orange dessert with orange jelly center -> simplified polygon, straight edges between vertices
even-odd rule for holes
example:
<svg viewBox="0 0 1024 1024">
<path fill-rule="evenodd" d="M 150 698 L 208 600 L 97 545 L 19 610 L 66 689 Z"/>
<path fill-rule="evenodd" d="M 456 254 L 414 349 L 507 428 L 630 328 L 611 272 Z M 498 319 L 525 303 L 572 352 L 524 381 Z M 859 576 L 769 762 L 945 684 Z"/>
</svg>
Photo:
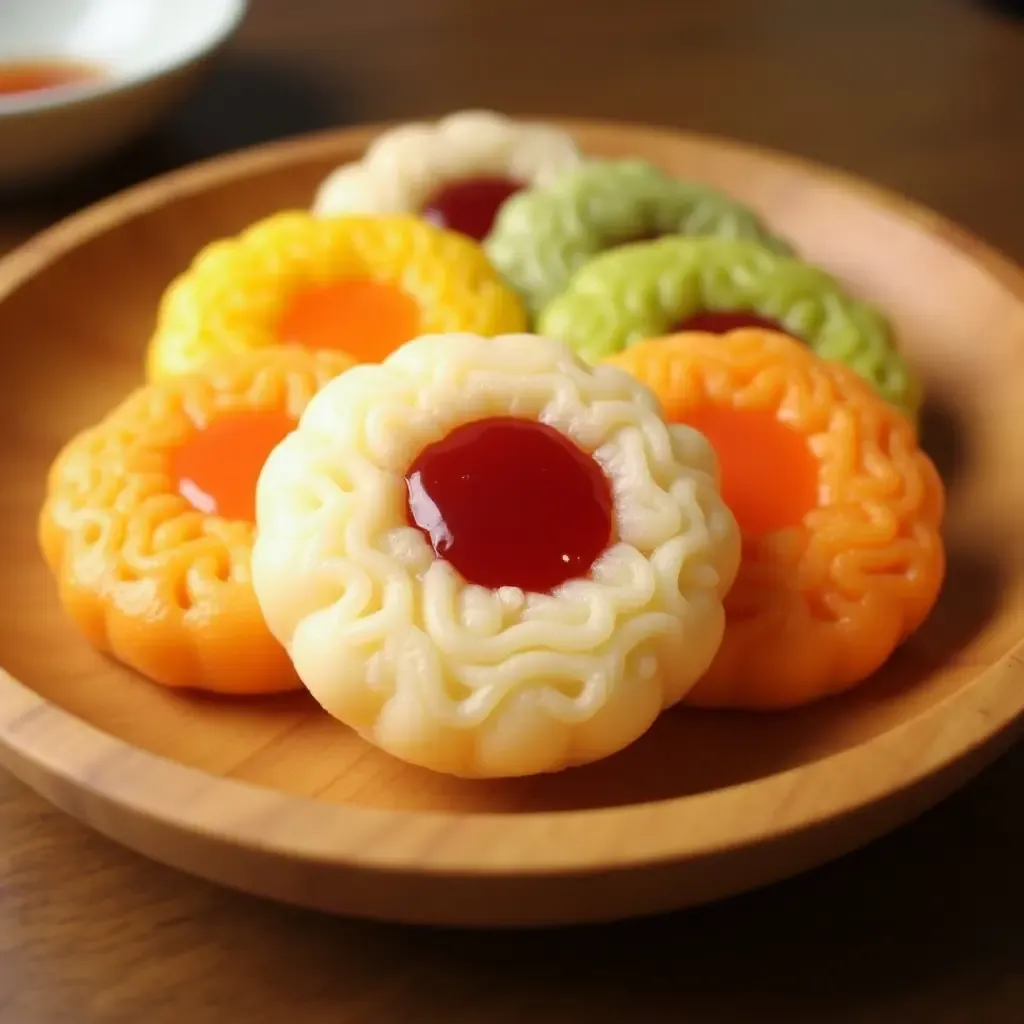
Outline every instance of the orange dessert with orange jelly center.
<svg viewBox="0 0 1024 1024">
<path fill-rule="evenodd" d="M 255 533 L 254 508 L 256 485 L 269 453 L 293 430 L 308 401 L 323 385 L 353 365 L 354 359 L 341 352 L 279 346 L 210 360 L 201 371 L 138 388 L 98 424 L 81 432 L 64 447 L 51 468 L 38 534 L 44 557 L 57 579 L 62 606 L 92 645 L 160 684 L 240 695 L 300 688 L 300 683 L 285 652 L 267 630 L 251 584 L 250 560 Z"/>
<path fill-rule="evenodd" d="M 724 640 L 709 671 L 685 698 L 691 704 L 713 707 L 766 708 L 799 705 L 853 686 L 878 669 L 900 643 L 924 621 L 939 594 L 946 560 L 940 533 L 945 494 L 935 466 L 919 448 L 912 423 L 847 367 L 818 358 L 806 347 L 778 332 L 748 327 L 722 335 L 694 332 L 641 342 L 606 361 L 628 371 L 657 393 L 669 418 L 704 432 L 718 454 L 723 496 L 742 527 L 743 553 L 739 574 L 725 602 L 727 622 Z"/>
</svg>

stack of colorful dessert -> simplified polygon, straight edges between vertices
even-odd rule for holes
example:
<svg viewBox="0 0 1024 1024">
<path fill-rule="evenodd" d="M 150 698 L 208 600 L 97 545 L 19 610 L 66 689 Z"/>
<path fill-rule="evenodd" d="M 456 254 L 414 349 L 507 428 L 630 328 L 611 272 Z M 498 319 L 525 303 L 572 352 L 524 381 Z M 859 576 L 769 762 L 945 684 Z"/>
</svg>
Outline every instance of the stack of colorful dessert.
<svg viewBox="0 0 1024 1024">
<path fill-rule="evenodd" d="M 943 484 L 916 439 L 921 390 L 882 314 L 848 293 L 831 275 L 802 261 L 754 212 L 703 184 L 680 180 L 644 161 L 585 156 L 567 132 L 479 111 L 383 132 L 360 159 L 328 175 L 307 212 L 283 211 L 205 248 L 165 293 L 146 355 L 148 381 L 65 447 L 50 470 L 39 540 L 68 614 L 93 645 L 163 686 L 250 695 L 305 687 L 332 717 L 398 758 L 433 770 L 480 778 L 549 772 L 607 757 L 634 742 L 673 705 L 769 710 L 804 704 L 863 683 L 926 618 L 943 582 Z"/>
</svg>

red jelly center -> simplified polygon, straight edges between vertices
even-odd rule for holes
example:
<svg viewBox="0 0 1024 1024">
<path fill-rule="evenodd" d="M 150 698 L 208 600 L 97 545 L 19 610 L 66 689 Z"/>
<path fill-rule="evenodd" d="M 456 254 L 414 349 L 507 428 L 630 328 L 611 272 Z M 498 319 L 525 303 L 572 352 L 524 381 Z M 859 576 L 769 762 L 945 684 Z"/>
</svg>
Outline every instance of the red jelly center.
<svg viewBox="0 0 1024 1024">
<path fill-rule="evenodd" d="M 758 328 L 772 330 L 786 334 L 790 333 L 778 321 L 745 311 L 706 311 L 698 313 L 679 322 L 671 329 L 671 333 L 687 331 L 697 331 L 718 334 L 724 334 L 730 331 L 743 328 Z"/>
<path fill-rule="evenodd" d="M 496 417 L 461 425 L 421 452 L 407 472 L 409 521 L 427 536 L 437 556 L 449 562 L 468 582 L 495 589 L 506 585 L 545 594 L 568 580 L 586 575 L 611 540 L 613 503 L 610 485 L 598 463 L 558 430 L 532 420 Z"/>
<path fill-rule="evenodd" d="M 524 183 L 505 177 L 479 177 L 448 183 L 437 190 L 424 204 L 422 214 L 425 219 L 439 227 L 459 232 L 477 241 L 483 240 L 490 232 L 499 209 L 508 198 L 525 187 Z"/>
</svg>

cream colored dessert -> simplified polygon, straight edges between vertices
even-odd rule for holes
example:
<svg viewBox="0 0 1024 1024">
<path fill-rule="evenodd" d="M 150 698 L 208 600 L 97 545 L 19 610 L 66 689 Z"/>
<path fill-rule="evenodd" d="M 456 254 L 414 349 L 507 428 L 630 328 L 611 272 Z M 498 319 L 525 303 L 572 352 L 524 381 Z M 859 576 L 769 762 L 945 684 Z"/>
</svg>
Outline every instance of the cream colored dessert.
<svg viewBox="0 0 1024 1024">
<path fill-rule="evenodd" d="M 492 111 L 471 110 L 454 113 L 432 123 L 407 123 L 385 132 L 373 141 L 361 159 L 338 167 L 320 184 L 312 208 L 319 215 L 419 213 L 445 188 L 465 182 L 499 180 L 521 187 L 547 184 L 582 162 L 580 153 L 570 134 L 548 125 L 519 121 Z"/>
<path fill-rule="evenodd" d="M 329 713 L 396 757 L 436 770 L 466 776 L 512 776 L 552 771 L 606 757 L 637 739 L 665 708 L 681 700 L 712 662 L 724 632 L 723 598 L 739 568 L 739 528 L 719 495 L 715 454 L 703 436 L 689 427 L 667 425 L 654 395 L 622 370 L 585 364 L 560 342 L 526 333 L 492 338 L 455 334 L 420 337 L 379 363 L 356 366 L 313 399 L 296 429 L 268 458 L 258 484 L 253 583 L 267 624 L 289 653 L 304 684 Z M 575 544 L 569 497 L 599 526 L 599 488 L 607 487 L 609 526 L 592 553 L 543 590 L 502 582 L 501 572 L 523 583 L 533 557 L 507 514 L 520 502 L 523 518 L 561 530 Z M 443 481 L 424 454 L 439 452 L 468 466 L 474 449 L 450 443 L 466 427 L 482 447 L 480 466 Z M 538 461 L 519 458 L 518 443 L 554 446 L 568 468 L 537 489 Z M 444 497 L 457 494 L 461 513 L 492 510 L 460 520 L 468 535 L 446 533 Z M 568 489 L 576 471 L 593 471 L 595 492 Z M 486 586 L 472 580 L 478 571 L 492 573 Z"/>
</svg>

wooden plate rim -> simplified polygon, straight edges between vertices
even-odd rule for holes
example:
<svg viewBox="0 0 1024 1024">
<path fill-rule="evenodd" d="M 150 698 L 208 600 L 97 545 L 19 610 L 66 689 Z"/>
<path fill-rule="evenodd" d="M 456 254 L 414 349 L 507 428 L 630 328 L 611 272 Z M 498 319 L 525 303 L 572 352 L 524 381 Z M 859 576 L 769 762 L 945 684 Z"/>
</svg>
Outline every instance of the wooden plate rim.
<svg viewBox="0 0 1024 1024">
<path fill-rule="evenodd" d="M 694 860 L 791 835 L 843 817 L 912 787 L 998 739 L 1008 743 L 1024 727 L 1024 637 L 1014 648 L 954 694 L 904 723 L 868 741 L 806 765 L 720 790 L 644 804 L 565 812 L 456 814 L 438 811 L 385 810 L 326 803 L 206 773 L 137 748 L 62 710 L 0 668 L 0 759 L 18 778 L 70 785 L 105 803 L 173 828 L 193 832 L 222 843 L 309 862 L 345 865 L 354 869 L 441 875 L 504 876 L 577 873 Z M 0 301 L 56 258 L 121 221 L 212 185 L 346 147 L 361 147 L 390 122 L 319 133 L 242 150 L 166 174 L 104 200 L 49 228 L 0 260 Z M 881 187 L 810 161 L 739 142 L 633 123 L 540 118 L 582 133 L 615 131 L 664 142 L 684 142 L 746 155 L 828 180 L 892 210 L 984 266 L 1018 301 L 1024 302 L 1024 273 L 999 252 L 939 215 Z M 908 763 L 898 755 L 899 747 L 925 752 Z M 813 788 L 804 784 L 808 771 L 820 777 Z M 822 801 L 819 794 L 830 790 L 843 796 Z M 226 821 L 224 795 L 232 809 Z M 766 820 L 759 807 L 772 808 Z"/>
</svg>

